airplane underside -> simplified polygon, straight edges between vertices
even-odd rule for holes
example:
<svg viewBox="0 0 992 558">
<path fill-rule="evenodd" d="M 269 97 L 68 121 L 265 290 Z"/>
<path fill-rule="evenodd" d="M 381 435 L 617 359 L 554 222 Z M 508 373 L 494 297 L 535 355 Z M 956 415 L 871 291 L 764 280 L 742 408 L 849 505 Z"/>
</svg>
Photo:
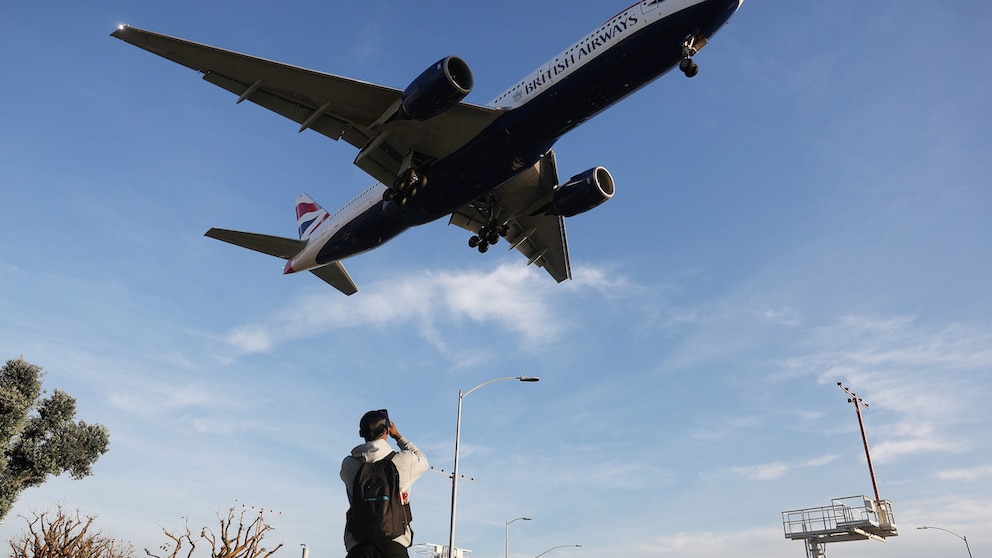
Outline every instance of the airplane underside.
<svg viewBox="0 0 992 558">
<path fill-rule="evenodd" d="M 564 219 L 592 209 L 614 196 L 615 184 L 607 169 L 597 166 L 560 181 L 552 147 L 565 134 L 677 66 L 689 78 L 700 72 L 694 56 L 741 5 L 742 0 L 643 0 L 628 7 L 485 106 L 462 102 L 474 84 L 470 69 L 461 59 L 450 55 L 427 67 L 404 91 L 250 56 L 123 25 L 111 35 L 201 73 L 204 80 L 236 95 L 238 103 L 247 100 L 300 124 L 299 131 L 310 130 L 359 149 L 354 163 L 378 182 L 335 213 L 327 213 L 303 193 L 296 209 L 300 240 L 224 229 L 210 229 L 207 236 L 288 260 L 284 272 L 310 271 L 348 295 L 358 290 L 339 261 L 380 246 L 409 228 L 450 216 L 450 223 L 470 231 L 469 246 L 483 252 L 504 238 L 532 264 L 542 267 L 558 282 L 571 278 Z"/>
<path fill-rule="evenodd" d="M 376 247 L 410 227 L 428 223 L 449 215 L 466 205 L 474 204 L 489 213 L 487 222 L 469 238 L 469 246 L 483 252 L 507 233 L 506 224 L 487 198 L 491 192 L 521 172 L 534 166 L 564 134 L 676 67 L 688 77 L 694 77 L 700 69 L 692 59 L 736 9 L 738 1 L 714 0 L 676 13 L 630 37 L 583 67 L 581 72 L 569 76 L 523 106 L 507 112 L 465 146 L 446 158 L 421 168 L 408 167 L 384 193 L 382 208 L 362 217 L 352 238 L 366 236 L 357 229 L 382 231 L 387 233 L 363 244 L 341 243 L 321 251 L 318 261 L 333 261 Z"/>
</svg>

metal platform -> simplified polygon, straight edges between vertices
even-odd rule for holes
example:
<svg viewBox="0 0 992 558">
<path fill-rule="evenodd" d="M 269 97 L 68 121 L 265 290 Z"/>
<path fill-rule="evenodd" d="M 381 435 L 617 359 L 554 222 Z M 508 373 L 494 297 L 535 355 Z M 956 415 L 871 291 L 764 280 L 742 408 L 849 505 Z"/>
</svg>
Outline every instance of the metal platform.
<svg viewBox="0 0 992 558">
<path fill-rule="evenodd" d="M 448 546 L 444 545 L 428 543 L 421 543 L 411 547 L 414 558 L 448 558 Z M 471 558 L 471 550 L 455 547 L 452 558 Z"/>
<path fill-rule="evenodd" d="M 877 501 L 862 495 L 835 499 L 831 500 L 831 505 L 783 512 L 783 525 L 786 539 L 806 541 L 808 558 L 821 558 L 825 556 L 824 543 L 863 540 L 873 540 L 884 541 L 887 537 L 898 536 L 890 501 L 885 500 Z"/>
</svg>

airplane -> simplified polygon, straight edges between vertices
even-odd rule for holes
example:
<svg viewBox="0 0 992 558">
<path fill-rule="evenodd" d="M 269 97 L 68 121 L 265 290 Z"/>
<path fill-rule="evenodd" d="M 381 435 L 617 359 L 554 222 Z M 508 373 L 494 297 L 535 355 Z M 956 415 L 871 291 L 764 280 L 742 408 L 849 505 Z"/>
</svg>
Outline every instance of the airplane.
<svg viewBox="0 0 992 558">
<path fill-rule="evenodd" d="M 642 0 L 621 11 L 483 106 L 462 102 L 473 88 L 473 75 L 463 59 L 450 55 L 429 66 L 404 91 L 266 60 L 123 25 L 110 35 L 204 74 L 203 79 L 236 95 L 238 103 L 248 100 L 299 123 L 299 133 L 309 129 L 359 149 L 354 163 L 378 182 L 331 215 L 305 193 L 296 198 L 298 239 L 215 228 L 206 231 L 206 236 L 286 260 L 284 275 L 307 270 L 348 296 L 359 290 L 341 262 L 345 259 L 376 248 L 411 227 L 449 216 L 449 223 L 470 231 L 469 246 L 483 253 L 503 237 L 531 263 L 543 268 L 559 283 L 572 277 L 564 219 L 586 212 L 612 198 L 616 188 L 611 174 L 599 165 L 560 183 L 552 145 L 564 134 L 676 67 L 689 78 L 699 72 L 694 56 L 741 6 L 743 0 Z"/>
</svg>

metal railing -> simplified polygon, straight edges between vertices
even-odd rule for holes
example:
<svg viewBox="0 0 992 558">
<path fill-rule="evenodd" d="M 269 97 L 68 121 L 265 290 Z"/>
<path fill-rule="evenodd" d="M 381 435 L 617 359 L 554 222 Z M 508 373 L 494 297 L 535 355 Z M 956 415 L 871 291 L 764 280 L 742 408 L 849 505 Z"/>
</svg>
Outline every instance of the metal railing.
<svg viewBox="0 0 992 558">
<path fill-rule="evenodd" d="M 786 538 L 801 539 L 820 534 L 827 535 L 845 532 L 855 529 L 860 529 L 877 536 L 893 536 L 897 534 L 890 501 L 885 500 L 878 502 L 864 495 L 832 499 L 831 505 L 783 512 L 783 525 Z"/>
</svg>

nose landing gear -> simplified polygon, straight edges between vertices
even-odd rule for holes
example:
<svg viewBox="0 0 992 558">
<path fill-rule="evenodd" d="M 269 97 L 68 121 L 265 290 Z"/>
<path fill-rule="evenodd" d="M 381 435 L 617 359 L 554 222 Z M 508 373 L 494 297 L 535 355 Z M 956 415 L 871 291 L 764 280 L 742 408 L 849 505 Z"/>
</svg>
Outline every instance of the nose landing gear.
<svg viewBox="0 0 992 558">
<path fill-rule="evenodd" d="M 700 35 L 688 35 L 682 45 L 682 52 L 683 58 L 679 64 L 679 68 L 687 77 L 691 78 L 698 74 L 699 70 L 698 66 L 692 59 L 705 44 L 708 41 Z"/>
</svg>

